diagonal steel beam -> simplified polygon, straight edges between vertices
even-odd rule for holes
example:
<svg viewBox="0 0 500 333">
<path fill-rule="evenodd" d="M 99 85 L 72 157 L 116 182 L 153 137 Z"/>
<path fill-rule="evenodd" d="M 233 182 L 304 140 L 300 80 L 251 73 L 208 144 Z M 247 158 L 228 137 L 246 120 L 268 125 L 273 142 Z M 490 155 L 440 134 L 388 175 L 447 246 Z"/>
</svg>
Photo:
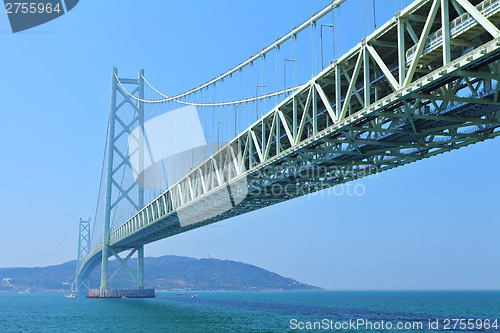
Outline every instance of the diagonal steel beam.
<svg viewBox="0 0 500 333">
<path fill-rule="evenodd" d="M 360 104 L 364 109 L 365 105 L 365 104 L 363 99 L 357 89 L 354 89 L 353 91 Z M 348 73 L 345 69 L 346 68 L 342 68 L 343 73 L 346 78 L 348 85 L 350 85 L 352 81 L 350 76 Z"/>
<path fill-rule="evenodd" d="M 255 133 L 255 131 L 251 130 L 251 134 L 256 150 L 260 161 L 263 162 L 264 160 L 264 159 L 259 143 Z"/>
<path fill-rule="evenodd" d="M 431 28 L 437 13 L 438 9 L 440 5 L 440 0 L 433 0 L 433 3 L 423 30 L 418 43 L 417 48 L 415 52 L 414 57 L 409 67 L 407 75 L 405 80 L 403 86 L 407 86 L 412 80 L 416 69 L 419 62 L 420 57 L 422 53 Z"/>
<path fill-rule="evenodd" d="M 270 151 L 271 147 L 271 143 L 273 138 L 275 134 L 276 121 L 276 117 L 273 117 L 273 119 L 267 142 L 267 146 L 265 147 L 264 160 L 266 160 L 269 156 Z"/>
<path fill-rule="evenodd" d="M 308 115 L 312 97 L 312 89 L 309 89 L 309 91 L 306 103 L 304 107 L 303 108 L 303 112 L 298 131 L 297 135 L 295 139 L 295 144 L 298 144 L 300 141 L 305 124 L 306 119 Z"/>
<path fill-rule="evenodd" d="M 371 45 L 367 44 L 366 47 L 368 50 L 371 56 L 375 61 L 385 76 L 387 78 L 393 89 L 395 91 L 400 89 L 400 85 L 399 84 L 390 71 L 387 67 L 382 59 L 376 51 Z"/>
<path fill-rule="evenodd" d="M 289 128 L 289 124 L 286 118 L 281 110 L 279 110 L 277 111 L 282 123 L 286 133 L 287 137 L 289 141 L 292 146 L 294 145 L 294 139 L 292 133 L 291 133 Z"/>
<path fill-rule="evenodd" d="M 125 259 L 121 259 L 118 254 L 113 248 L 109 247 L 110 251 L 120 264 L 115 270 L 108 278 L 108 281 L 112 279 L 121 268 L 124 268 L 127 273 L 133 278 L 136 283 L 138 283 L 138 279 L 137 278 L 126 264 L 126 263 L 132 256 L 136 251 L 135 247 L 130 253 L 129 253 Z"/>
<path fill-rule="evenodd" d="M 333 110 L 332 106 L 328 98 L 324 92 L 322 88 L 319 84 L 315 83 L 316 91 L 317 91 L 320 98 L 325 106 L 326 109 L 331 118 L 334 123 L 338 120 L 337 117 L 335 110 Z"/>
<path fill-rule="evenodd" d="M 490 21 L 474 6 L 467 0 L 454 0 L 457 2 L 466 10 L 469 14 L 493 36 L 493 38 L 497 38 L 500 37 L 500 30 Z"/>
<path fill-rule="evenodd" d="M 353 91 L 355 88 L 355 84 L 357 80 L 360 71 L 362 60 L 362 52 L 359 52 L 359 55 L 354 69 L 353 76 L 349 85 L 345 100 L 343 105 L 342 108 L 341 114 L 339 116 L 339 120 L 341 120 L 344 118 L 347 111 L 348 106 L 350 103 L 351 98 Z"/>
</svg>

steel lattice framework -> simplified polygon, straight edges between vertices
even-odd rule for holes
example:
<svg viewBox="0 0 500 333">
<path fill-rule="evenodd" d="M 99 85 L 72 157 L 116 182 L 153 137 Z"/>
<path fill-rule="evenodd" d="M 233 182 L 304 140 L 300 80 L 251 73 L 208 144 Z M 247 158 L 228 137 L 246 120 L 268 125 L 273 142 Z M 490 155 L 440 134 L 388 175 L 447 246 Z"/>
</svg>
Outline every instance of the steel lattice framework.
<svg viewBox="0 0 500 333">
<path fill-rule="evenodd" d="M 79 270 L 82 264 L 88 255 L 91 249 L 91 242 L 90 240 L 91 236 L 90 223 L 90 219 L 86 220 L 82 220 L 80 217 L 79 226 L 79 240 L 78 247 L 77 262 L 75 280 L 72 290 L 77 290 L 82 287 L 89 288 L 89 285 L 87 279 L 82 279 L 79 275 Z"/>
<path fill-rule="evenodd" d="M 135 248 L 154 241 L 310 193 L 413 162 L 498 136 L 500 132 L 500 29 L 500 0 L 418 0 L 397 15 L 283 101 L 228 144 L 110 234 L 108 243 L 117 251 Z M 206 214 L 208 203 L 218 209 L 212 198 L 228 191 L 228 187 L 244 179 L 248 182 L 248 196 L 221 214 L 183 227 L 179 222 L 178 213 Z M 78 274 L 86 275 L 101 259 L 102 243 L 89 253 Z"/>
</svg>

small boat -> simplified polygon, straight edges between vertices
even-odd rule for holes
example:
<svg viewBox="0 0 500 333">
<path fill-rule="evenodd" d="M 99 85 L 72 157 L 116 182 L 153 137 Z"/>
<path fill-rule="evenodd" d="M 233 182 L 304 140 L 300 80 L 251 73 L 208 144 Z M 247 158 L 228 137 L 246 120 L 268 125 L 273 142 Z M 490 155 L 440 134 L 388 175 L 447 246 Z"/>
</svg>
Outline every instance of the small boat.
<svg viewBox="0 0 500 333">
<path fill-rule="evenodd" d="M 181 293 L 177 293 L 177 296 L 181 296 L 183 294 Z"/>
<path fill-rule="evenodd" d="M 199 296 L 198 294 L 194 295 L 191 295 L 191 298 L 195 298 Z"/>
<path fill-rule="evenodd" d="M 73 294 L 68 294 L 63 297 L 67 298 L 76 298 L 77 296 L 78 295 L 71 293 Z"/>
<path fill-rule="evenodd" d="M 126 295 L 121 296 L 122 299 L 128 298 L 128 296 Z"/>
</svg>

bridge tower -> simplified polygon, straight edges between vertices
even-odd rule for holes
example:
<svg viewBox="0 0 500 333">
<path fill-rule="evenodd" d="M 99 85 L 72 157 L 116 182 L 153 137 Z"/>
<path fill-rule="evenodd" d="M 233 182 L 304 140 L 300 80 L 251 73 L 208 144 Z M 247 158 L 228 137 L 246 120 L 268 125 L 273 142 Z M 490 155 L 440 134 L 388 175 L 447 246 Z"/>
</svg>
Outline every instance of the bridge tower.
<svg viewBox="0 0 500 333">
<path fill-rule="evenodd" d="M 129 153 L 117 144 L 117 140 L 124 135 L 131 135 L 135 127 L 143 128 L 144 122 L 144 103 L 135 101 L 124 90 L 123 85 L 127 86 L 127 91 L 132 91 L 133 95 L 144 99 L 144 85 L 143 70 L 139 71 L 137 79 L 118 78 L 117 69 L 113 67 L 112 74 L 111 101 L 107 143 L 107 156 L 105 192 L 104 222 L 101 279 L 100 290 L 107 290 L 109 280 L 122 268 L 130 275 L 136 283 L 137 289 L 144 289 L 143 276 L 144 254 L 143 246 L 132 249 L 124 260 L 118 254 L 123 249 L 115 249 L 109 244 L 112 210 L 121 201 L 125 200 L 138 211 L 144 207 L 144 190 L 136 184 L 129 188 L 122 188 L 120 179 L 122 168 L 132 168 L 130 160 Z M 120 265 L 110 276 L 108 273 L 108 260 L 109 256 L 114 256 Z M 137 253 L 137 274 L 133 273 L 126 264 L 128 260 L 135 253 Z M 144 147 L 139 146 L 139 167 L 142 168 Z M 137 195 L 130 196 L 131 191 L 137 191 Z M 137 138 L 141 145 L 144 140 Z M 117 100 L 121 97 L 121 101 Z"/>
<path fill-rule="evenodd" d="M 76 270 L 75 280 L 73 288 L 72 287 L 73 291 L 79 291 L 81 287 L 83 287 L 88 290 L 89 288 L 88 279 L 82 279 L 79 275 L 79 270 L 82 263 L 88 254 L 90 250 L 90 218 L 87 220 L 82 220 L 80 217 L 79 226 L 79 235 L 78 250 Z"/>
</svg>

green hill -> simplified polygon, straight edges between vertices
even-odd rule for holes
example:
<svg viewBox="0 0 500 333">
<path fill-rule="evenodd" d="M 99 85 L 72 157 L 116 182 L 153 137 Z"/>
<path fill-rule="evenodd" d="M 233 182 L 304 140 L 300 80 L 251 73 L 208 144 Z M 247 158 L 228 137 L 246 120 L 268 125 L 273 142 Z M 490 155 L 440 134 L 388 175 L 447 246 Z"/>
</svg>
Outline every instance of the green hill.
<svg viewBox="0 0 500 333">
<path fill-rule="evenodd" d="M 258 267 L 244 263 L 227 260 L 211 259 L 199 259 L 176 256 L 163 256 L 157 258 L 149 257 L 145 258 L 145 287 L 160 290 L 191 290 L 204 291 L 227 290 L 237 291 L 256 290 L 318 290 L 322 288 L 304 284 L 290 278 L 286 278 Z M 34 291 L 61 290 L 69 290 L 75 274 L 76 262 L 72 261 L 58 265 L 45 267 L 25 268 L 0 268 L 0 292 L 15 292 L 26 289 Z M 109 283 L 109 288 L 120 289 L 134 287 L 133 280 L 125 271 L 121 270 Z M 91 288 L 98 288 L 100 279 L 100 269 L 95 269 L 90 278 Z M 110 261 L 109 269 L 112 273 L 117 266 L 116 261 Z M 132 259 L 128 261 L 130 267 L 135 269 L 136 260 Z"/>
</svg>

